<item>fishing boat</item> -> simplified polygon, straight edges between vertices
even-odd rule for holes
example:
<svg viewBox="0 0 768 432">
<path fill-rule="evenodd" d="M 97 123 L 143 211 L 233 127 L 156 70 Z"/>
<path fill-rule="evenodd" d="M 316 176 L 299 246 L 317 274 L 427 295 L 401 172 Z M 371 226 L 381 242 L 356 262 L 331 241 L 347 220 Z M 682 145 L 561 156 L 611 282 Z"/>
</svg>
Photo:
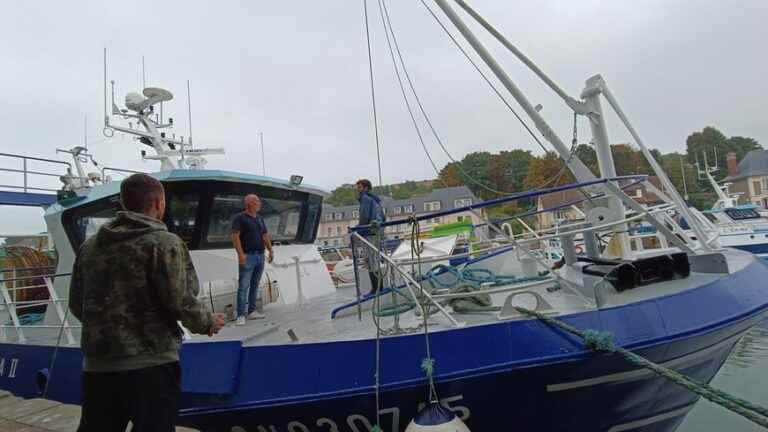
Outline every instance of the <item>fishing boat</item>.
<svg viewBox="0 0 768 432">
<path fill-rule="evenodd" d="M 694 216 L 698 218 L 702 224 L 706 224 L 711 231 L 717 231 L 720 245 L 748 251 L 764 259 L 768 257 L 768 217 L 760 213 L 761 208 L 754 204 L 738 204 L 738 194 L 729 193 L 729 184 L 719 184 L 711 174 L 718 168 L 708 166 L 707 159 L 705 154 L 704 159 L 705 169 L 699 169 L 699 176 L 705 178 L 715 192 L 717 199 L 710 209 L 699 211 L 694 210 Z"/>
<path fill-rule="evenodd" d="M 143 157 L 161 162 L 161 170 L 152 174 L 166 187 L 168 207 L 165 224 L 188 244 L 201 284 L 201 297 L 216 312 L 224 310 L 232 301 L 237 255 L 228 243 L 229 221 L 246 193 L 256 193 L 263 199 L 265 220 L 275 240 L 275 261 L 266 268 L 278 285 L 264 309 L 268 319 L 225 328 L 214 338 L 187 335 L 181 349 L 183 392 L 179 424 L 206 431 L 239 432 L 372 431 L 376 425 L 385 431 L 401 432 L 422 407 L 434 401 L 453 413 L 475 431 L 510 429 L 546 431 L 674 431 L 697 401 L 698 396 L 615 353 L 596 354 L 579 339 L 523 311 L 530 311 L 580 329 L 611 332 L 614 344 L 705 384 L 713 378 L 742 334 L 764 318 L 768 309 L 768 266 L 749 252 L 725 247 L 695 218 L 648 151 L 601 76 L 590 77 L 580 98 L 570 97 L 498 32 L 490 32 L 560 95 L 577 114 L 589 118 L 600 165 L 600 177 L 595 177 L 563 143 L 446 0 L 434 1 L 440 9 L 504 85 L 577 178 L 577 183 L 529 191 L 379 226 L 354 228 L 350 234 L 356 261 L 361 250 L 381 268 L 383 286 L 369 311 L 332 318 L 333 309 L 361 299 L 360 281 L 368 278 L 358 273 L 354 287 L 335 287 L 314 243 L 324 192 L 296 177 L 286 180 L 235 172 L 205 169 L 204 150 L 160 132 L 171 125 L 155 117 L 153 106 L 171 98 L 170 92 L 153 87 L 127 96 L 124 110 L 114 104 L 105 121 L 105 134 L 131 134 L 156 152 Z M 11 279 L 5 279 L 4 341 L 0 342 L 0 388 L 24 397 L 45 397 L 68 403 L 79 403 L 82 354 L 78 346 L 80 325 L 66 312 L 69 278 L 77 247 L 118 210 L 119 181 L 106 181 L 79 169 L 85 153 L 73 149 L 78 173 L 63 177 L 66 186 L 46 209 L 45 219 L 58 253 L 57 271 L 43 278 L 50 293 L 43 324 L 25 325 L 18 320 L 17 305 L 6 293 Z M 508 238 L 510 249 L 496 253 L 520 254 L 514 275 L 472 271 L 471 261 L 422 271 L 419 241 L 413 242 L 412 259 L 398 262 L 377 245 L 375 230 L 399 224 L 408 226 L 418 235 L 419 220 L 512 203 L 566 190 L 581 190 L 589 199 L 585 221 L 525 239 Z M 662 205 L 642 207 L 623 191 L 640 183 L 652 187 L 645 176 L 616 176 L 601 104 L 603 99 L 615 110 L 665 186 Z M 669 241 L 669 247 L 638 252 L 630 249 L 626 225 L 643 220 Z M 534 245 L 556 238 L 563 251 L 563 266 L 553 269 L 532 251 Z M 680 212 L 691 223 L 688 231 L 669 216 L 670 209 Z M 127 128 L 109 121 L 112 116 L 133 120 L 142 127 Z M 456 1 L 484 26 L 491 26 L 462 1 Z M 583 239 L 584 257 L 575 253 L 574 238 Z M 610 235 L 611 247 L 602 247 L 596 238 Z"/>
</svg>

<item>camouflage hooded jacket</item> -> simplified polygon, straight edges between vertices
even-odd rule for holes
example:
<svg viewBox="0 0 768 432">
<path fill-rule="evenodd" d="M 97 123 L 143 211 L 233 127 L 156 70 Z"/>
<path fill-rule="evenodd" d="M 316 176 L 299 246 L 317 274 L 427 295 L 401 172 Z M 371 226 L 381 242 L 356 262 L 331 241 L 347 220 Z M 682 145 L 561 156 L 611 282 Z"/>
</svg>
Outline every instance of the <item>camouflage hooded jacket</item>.
<svg viewBox="0 0 768 432">
<path fill-rule="evenodd" d="M 144 368 L 178 360 L 178 350 L 182 332 L 176 322 L 181 321 L 191 332 L 207 334 L 213 325 L 212 315 L 197 301 L 199 283 L 186 246 L 180 238 L 169 232 L 161 221 L 139 213 L 126 211 L 120 212 L 114 220 L 105 225 L 82 245 L 73 268 L 69 297 L 69 306 L 72 312 L 82 323 L 81 345 L 84 357 L 84 371 L 111 371 Z"/>
</svg>

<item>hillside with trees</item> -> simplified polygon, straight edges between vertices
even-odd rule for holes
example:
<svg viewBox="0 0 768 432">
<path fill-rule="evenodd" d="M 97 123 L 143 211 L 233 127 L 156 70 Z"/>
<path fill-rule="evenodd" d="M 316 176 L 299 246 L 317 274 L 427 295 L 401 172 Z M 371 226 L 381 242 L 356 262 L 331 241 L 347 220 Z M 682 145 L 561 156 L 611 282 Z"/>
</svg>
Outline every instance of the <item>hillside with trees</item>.
<svg viewBox="0 0 768 432">
<path fill-rule="evenodd" d="M 429 193 L 434 188 L 465 185 L 483 200 L 495 198 L 511 193 L 566 184 L 575 180 L 555 151 L 537 156 L 526 150 L 515 149 L 496 153 L 481 151 L 469 153 L 459 161 L 446 164 L 435 180 L 412 181 L 375 188 L 377 193 L 388 195 L 396 199 L 405 199 Z M 708 183 L 698 178 L 696 161 L 702 164 L 705 152 L 710 165 L 717 163 L 719 170 L 714 177 L 719 180 L 726 176 L 726 154 L 733 151 L 739 161 L 750 151 L 763 148 L 754 138 L 738 136 L 727 137 L 715 127 L 706 127 L 687 136 L 684 153 L 675 152 L 664 154 L 654 148 L 650 152 L 663 168 L 681 194 L 686 194 L 691 204 L 702 209 L 714 203 L 715 195 Z M 653 174 L 651 167 L 639 149 L 629 144 L 614 144 L 612 149 L 617 175 Z M 332 205 L 349 205 L 357 203 L 354 185 L 346 184 L 335 189 L 326 202 Z M 599 169 L 594 148 L 587 144 L 579 144 L 573 151 L 593 173 L 598 174 Z M 518 209 L 507 208 L 504 214 Z M 534 203 L 519 203 L 525 207 Z"/>
</svg>

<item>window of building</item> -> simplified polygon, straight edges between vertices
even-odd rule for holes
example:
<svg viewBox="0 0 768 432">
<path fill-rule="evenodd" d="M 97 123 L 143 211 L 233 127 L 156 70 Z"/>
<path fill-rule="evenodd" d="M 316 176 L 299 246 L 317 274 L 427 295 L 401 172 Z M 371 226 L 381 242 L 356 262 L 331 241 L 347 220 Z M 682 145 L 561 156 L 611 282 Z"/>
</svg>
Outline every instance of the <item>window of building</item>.
<svg viewBox="0 0 768 432">
<path fill-rule="evenodd" d="M 400 206 L 395 206 L 393 209 L 393 214 L 397 215 L 402 213 L 402 207 Z"/>
<path fill-rule="evenodd" d="M 463 216 L 458 216 L 457 218 L 457 222 L 463 222 L 465 217 Z"/>
<path fill-rule="evenodd" d="M 464 199 L 459 199 L 455 200 L 454 205 L 455 203 L 455 207 L 463 207 L 468 206 L 472 204 L 472 199 L 470 198 L 462 198 Z"/>
<path fill-rule="evenodd" d="M 762 193 L 761 182 L 759 181 L 753 181 L 754 193 L 756 195 L 761 195 Z"/>
<path fill-rule="evenodd" d="M 333 220 L 334 214 L 331 212 L 324 215 L 324 219 L 327 221 L 329 221 Z"/>
<path fill-rule="evenodd" d="M 352 213 L 352 217 L 355 219 L 359 219 L 359 210 L 353 210 Z"/>
<path fill-rule="evenodd" d="M 434 201 L 432 202 L 428 202 L 424 203 L 424 210 L 427 211 L 437 211 L 441 209 L 441 205 L 440 201 Z"/>
<path fill-rule="evenodd" d="M 341 235 L 341 228 L 340 226 L 336 226 L 336 235 Z"/>
<path fill-rule="evenodd" d="M 344 213 L 342 212 L 336 212 L 335 215 L 335 220 L 342 220 L 344 216 Z"/>
<path fill-rule="evenodd" d="M 435 224 L 440 224 L 441 222 L 441 217 L 436 217 L 432 219 L 432 222 Z"/>
<path fill-rule="evenodd" d="M 761 180 L 761 189 L 764 190 L 768 189 L 768 177 L 763 177 Z"/>
<path fill-rule="evenodd" d="M 414 206 L 412 205 L 405 205 L 403 208 L 404 213 L 413 213 L 414 211 Z"/>
<path fill-rule="evenodd" d="M 643 196 L 641 188 L 637 188 L 635 191 L 635 197 L 637 198 L 641 198 Z"/>
<path fill-rule="evenodd" d="M 333 241 L 333 245 L 335 246 L 339 246 L 339 241 L 338 239 L 334 239 Z"/>
<path fill-rule="evenodd" d="M 333 233 L 332 228 L 333 227 L 327 227 L 327 235 L 328 237 L 332 236 Z"/>
</svg>

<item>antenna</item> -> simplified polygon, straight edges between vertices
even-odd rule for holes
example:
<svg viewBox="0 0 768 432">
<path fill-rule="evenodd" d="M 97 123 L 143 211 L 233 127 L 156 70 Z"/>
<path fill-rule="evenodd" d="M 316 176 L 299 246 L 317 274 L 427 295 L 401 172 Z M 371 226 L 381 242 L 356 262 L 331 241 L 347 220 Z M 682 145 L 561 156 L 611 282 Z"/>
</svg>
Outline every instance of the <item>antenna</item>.
<svg viewBox="0 0 768 432">
<path fill-rule="evenodd" d="M 86 150 L 88 149 L 87 136 L 87 115 L 85 115 L 84 120 L 84 146 Z"/>
<path fill-rule="evenodd" d="M 142 89 L 146 88 L 145 69 L 145 59 L 143 55 L 142 57 Z"/>
<path fill-rule="evenodd" d="M 187 86 L 188 106 L 188 110 L 189 132 L 189 139 L 188 141 L 191 148 L 192 146 L 192 124 L 191 107 L 190 86 L 190 82 L 191 81 L 187 80 Z"/>
<path fill-rule="evenodd" d="M 689 197 L 687 189 L 687 187 L 685 175 L 685 168 L 682 155 L 681 153 L 680 158 L 681 170 L 683 186 L 684 188 L 684 198 L 687 200 Z"/>
<path fill-rule="evenodd" d="M 103 64 L 104 68 L 103 81 L 103 86 L 104 108 L 104 118 L 105 126 L 108 126 L 109 122 L 109 118 L 107 114 L 107 51 L 106 46 L 103 51 Z"/>
<path fill-rule="evenodd" d="M 262 156 L 262 160 L 263 176 L 266 176 L 266 171 L 264 146 L 263 137 L 263 132 L 260 131 L 259 133 L 261 148 Z"/>
</svg>

